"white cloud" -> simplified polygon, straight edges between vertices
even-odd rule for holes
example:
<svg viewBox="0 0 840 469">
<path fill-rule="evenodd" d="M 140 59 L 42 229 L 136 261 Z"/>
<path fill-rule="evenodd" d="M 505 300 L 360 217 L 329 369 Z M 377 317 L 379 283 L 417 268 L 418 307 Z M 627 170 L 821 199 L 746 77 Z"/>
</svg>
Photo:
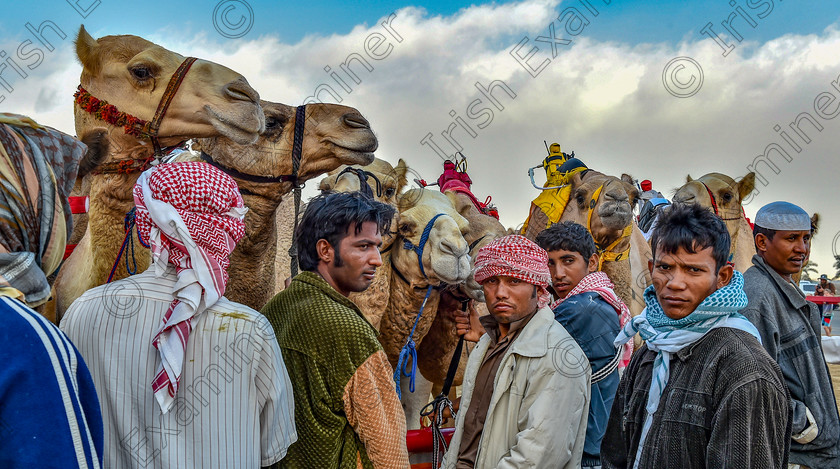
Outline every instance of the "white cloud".
<svg viewBox="0 0 840 469">
<path fill-rule="evenodd" d="M 402 156 L 425 180 L 437 179 L 442 162 L 421 140 L 430 131 L 441 148 L 452 151 L 440 133 L 451 124 L 450 109 L 467 121 L 478 135 L 474 139 L 460 128 L 453 131 L 468 158 L 475 192 L 481 199 L 491 194 L 507 226 L 520 225 L 536 192 L 527 180 L 526 168 L 539 164 L 545 152 L 542 140 L 558 141 L 566 151 L 572 150 L 591 167 L 616 176 L 625 171 L 640 179 L 649 178 L 665 193 L 681 185 L 687 173 L 695 177 L 715 170 L 738 178 L 769 143 L 785 143 L 773 128 L 777 123 L 796 139 L 788 124 L 804 111 L 813 114 L 823 128 L 822 132 L 802 124 L 812 143 L 797 139 L 803 151 L 791 153 L 792 163 L 774 155 L 779 174 L 765 166 L 758 167 L 768 184 L 747 208 L 748 216 L 769 201 L 785 199 L 824 214 L 823 229 L 814 244 L 814 258 L 826 272 L 832 273 L 831 242 L 840 227 L 840 218 L 833 216 L 840 135 L 835 120 L 816 117 L 813 100 L 823 91 L 840 98 L 840 86 L 831 86 L 840 76 L 840 32 L 835 26 L 812 35 L 786 35 L 762 44 L 742 42 L 726 58 L 712 40 L 637 45 L 595 41 L 584 32 L 570 37 L 555 18 L 564 5 L 553 1 L 525 1 L 520 3 L 473 6 L 449 16 L 430 16 L 422 9 L 409 7 L 398 10 L 391 25 L 403 41 L 399 42 L 378 23 L 356 27 L 347 35 L 309 36 L 295 44 L 286 44 L 271 36 L 220 44 L 213 37 L 173 38 L 172 31 L 148 36 L 167 48 L 222 63 L 244 74 L 265 99 L 297 104 L 312 94 L 321 83 L 334 87 L 344 104 L 356 107 L 369 118 L 381 141 L 378 156 L 393 161 Z M 33 115 L 40 121 L 73 133 L 71 99 L 79 74 L 68 38 L 29 79 L 18 81 L 2 109 Z M 662 86 L 664 64 L 678 55 L 692 57 L 703 67 L 704 84 L 695 96 L 677 99 Z M 488 113 L 471 120 L 467 115 L 468 104 L 482 97 L 475 84 L 486 84 L 501 79 L 517 95 L 514 100 L 498 89 L 493 93 L 505 110 L 489 106 L 493 120 L 479 130 Z M 509 53 L 526 35 L 529 41 L 519 52 L 522 56 L 534 45 L 540 49 L 529 62 L 534 67 L 547 60 L 551 61 L 535 79 Z M 384 34 L 393 49 L 388 57 L 377 62 L 365 54 L 365 39 L 374 33 Z M 362 55 L 374 69 L 370 73 L 355 62 L 350 65 L 363 83 L 353 83 L 339 67 L 353 52 Z M 534 38 L 546 35 L 553 20 L 557 36 L 574 40 L 571 45 L 560 46 L 554 59 L 549 45 Z M 341 75 L 353 91 L 348 94 L 323 70 L 326 65 Z M 601 14 L 609 14 L 610 6 L 597 3 Z M 832 112 L 840 100 L 827 107 Z"/>
</svg>

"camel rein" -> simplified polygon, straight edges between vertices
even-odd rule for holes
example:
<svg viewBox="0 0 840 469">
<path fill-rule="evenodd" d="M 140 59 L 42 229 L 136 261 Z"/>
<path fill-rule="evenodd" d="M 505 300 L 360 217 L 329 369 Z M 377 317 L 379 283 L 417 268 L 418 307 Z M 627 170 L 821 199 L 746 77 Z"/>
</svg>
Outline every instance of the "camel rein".
<svg viewBox="0 0 840 469">
<path fill-rule="evenodd" d="M 137 268 L 132 233 L 135 227 L 135 207 L 132 207 L 126 215 L 124 221 L 124 226 L 125 236 L 118 254 L 107 279 L 106 283 L 110 283 L 113 279 L 114 275 L 127 246 L 129 247 L 130 254 L 126 252 L 125 261 L 126 269 L 129 275 L 135 275 Z M 143 241 L 138 230 L 138 241 L 146 248 L 150 248 L 150 245 Z M 129 260 L 133 264 L 133 268 L 129 264 Z"/>
<path fill-rule="evenodd" d="M 395 371 L 394 376 L 398 398 L 401 398 L 401 390 L 400 379 L 402 375 L 409 378 L 409 391 L 414 394 L 417 365 L 417 357 L 416 344 L 414 341 L 413 336 L 427 302 L 434 287 L 431 284 L 427 287 L 425 295 L 407 339 L 399 354 L 398 361 Z M 423 262 L 422 258 L 424 247 L 428 240 L 432 229 L 436 220 L 444 214 L 437 214 L 428 222 L 423 231 L 419 241 L 419 245 L 415 246 L 410 240 L 404 240 L 404 249 L 414 251 L 417 255 L 419 267 L 424 278 L 428 279 L 423 266 Z M 407 359 L 411 358 L 411 371 L 407 370 L 409 364 Z"/>
<path fill-rule="evenodd" d="M 457 417 L 455 410 L 449 396 L 450 391 L 461 360 L 464 342 L 463 334 L 459 339 L 450 362 L 448 370 L 446 374 L 441 392 L 429 403 L 421 409 L 420 413 L 421 417 L 428 417 L 431 421 L 433 441 L 432 464 L 432 468 L 439 468 L 442 461 L 442 456 L 448 449 L 445 439 L 441 430 L 441 426 L 443 423 L 443 411 L 448 408 L 453 419 Z M 470 298 L 460 298 L 455 296 L 461 303 L 461 311 L 467 311 Z"/>
<path fill-rule="evenodd" d="M 304 104 L 297 107 L 296 110 L 293 145 L 292 150 L 292 172 L 290 181 L 294 186 L 293 192 L 294 200 L 294 225 L 291 245 L 288 251 L 290 258 L 290 269 L 291 277 L 297 276 L 298 270 L 297 232 L 298 228 L 302 186 L 298 179 L 298 174 L 302 157 L 302 146 L 305 127 L 306 109 L 306 105 Z"/>
<path fill-rule="evenodd" d="M 343 174 L 348 173 L 353 173 L 358 177 L 360 184 L 360 192 L 373 199 L 373 192 L 369 184 L 367 184 L 367 178 L 373 178 L 376 185 L 376 191 L 377 197 L 382 197 L 382 183 L 376 175 L 369 171 L 360 168 L 356 168 L 348 165 L 345 169 L 338 173 L 336 180 L 340 179 Z"/>
<path fill-rule="evenodd" d="M 618 238 L 607 246 L 603 248 L 596 243 L 597 251 L 599 258 L 598 270 L 601 271 L 604 261 L 618 261 L 629 258 L 630 248 L 629 242 L 627 249 L 620 252 L 614 251 L 620 242 L 629 238 L 632 232 L 632 224 L 626 227 Z M 593 212 L 604 186 L 602 185 L 594 191 L 588 207 L 587 222 L 586 226 L 591 235 L 592 231 L 591 222 Z"/>
</svg>

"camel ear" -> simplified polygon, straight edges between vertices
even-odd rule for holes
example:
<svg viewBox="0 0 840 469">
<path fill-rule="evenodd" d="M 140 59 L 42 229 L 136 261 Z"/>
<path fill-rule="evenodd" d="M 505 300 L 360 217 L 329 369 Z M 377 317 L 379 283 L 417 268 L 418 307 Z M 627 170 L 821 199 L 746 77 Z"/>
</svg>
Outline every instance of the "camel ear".
<svg viewBox="0 0 840 469">
<path fill-rule="evenodd" d="M 630 174 L 623 173 L 620 178 L 623 182 L 627 183 L 635 187 L 635 181 L 632 176 L 628 175 Z"/>
<path fill-rule="evenodd" d="M 816 234 L 818 231 L 821 217 L 820 217 L 819 213 L 814 213 L 812 217 L 811 218 L 811 227 L 812 235 Z"/>
<path fill-rule="evenodd" d="M 84 25 L 81 25 L 75 43 L 77 56 L 84 69 L 85 68 L 95 74 L 98 70 L 99 62 L 95 53 L 95 50 L 97 46 L 97 41 L 85 30 Z"/>
<path fill-rule="evenodd" d="M 396 167 L 395 168 L 395 172 L 397 176 L 397 193 L 401 192 L 407 183 L 407 176 L 406 176 L 408 169 L 406 162 L 401 158 L 400 158 Z"/>
<path fill-rule="evenodd" d="M 319 186 L 319 190 L 324 191 L 328 191 L 332 190 L 334 184 L 336 179 L 334 175 L 332 175 L 324 178 L 320 181 Z"/>
<path fill-rule="evenodd" d="M 746 197 L 754 190 L 755 186 L 755 172 L 751 172 L 744 176 L 738 184 L 738 192 L 741 200 L 745 200 Z"/>
<path fill-rule="evenodd" d="M 693 181 L 694 179 L 689 175 L 687 175 L 686 178 L 686 183 L 689 183 Z"/>
</svg>

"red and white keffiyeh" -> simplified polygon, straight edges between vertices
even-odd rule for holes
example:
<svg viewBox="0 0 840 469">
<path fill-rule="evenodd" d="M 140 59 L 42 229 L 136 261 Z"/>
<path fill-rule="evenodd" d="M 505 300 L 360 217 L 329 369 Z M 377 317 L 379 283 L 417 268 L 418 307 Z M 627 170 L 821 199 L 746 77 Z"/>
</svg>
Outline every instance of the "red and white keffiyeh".
<svg viewBox="0 0 840 469">
<path fill-rule="evenodd" d="M 474 277 L 476 282 L 482 283 L 487 279 L 494 276 L 506 276 L 513 277 L 538 286 L 538 304 L 540 308 L 545 307 L 551 299 L 547 288 L 551 282 L 551 276 L 548 267 L 548 254 L 535 243 L 520 235 L 508 235 L 492 242 L 481 248 L 476 256 Z"/>
<path fill-rule="evenodd" d="M 551 306 L 552 310 L 562 303 L 565 299 L 575 295 L 587 292 L 593 292 L 597 293 L 608 303 L 615 309 L 619 317 L 620 330 L 631 320 L 631 316 L 628 306 L 614 293 L 614 285 L 609 278 L 604 272 L 598 271 L 586 275 L 567 295 L 567 296 L 556 301 Z M 633 344 L 631 340 L 623 345 L 623 351 L 619 369 L 624 369 L 629 363 L 633 350 Z"/>
<path fill-rule="evenodd" d="M 167 413 L 173 405 L 184 363 L 187 341 L 192 328 L 192 319 L 217 302 L 224 294 L 228 277 L 229 255 L 244 234 L 244 215 L 247 210 L 234 180 L 229 175 L 201 161 L 160 164 L 141 174 L 133 190 L 136 207 L 135 217 L 139 235 L 150 244 L 156 275 L 161 276 L 170 264 L 175 267 L 178 279 L 173 289 L 173 300 L 152 343 L 160 354 L 161 361 L 152 384 L 154 393 L 163 413 Z"/>
</svg>

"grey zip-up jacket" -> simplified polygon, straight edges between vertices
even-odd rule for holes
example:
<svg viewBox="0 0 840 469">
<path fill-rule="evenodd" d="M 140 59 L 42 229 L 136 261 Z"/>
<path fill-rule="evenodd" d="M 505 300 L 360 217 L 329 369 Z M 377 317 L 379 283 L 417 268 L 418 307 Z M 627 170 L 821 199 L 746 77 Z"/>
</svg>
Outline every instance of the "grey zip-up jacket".
<svg viewBox="0 0 840 469">
<path fill-rule="evenodd" d="M 802 464 L 814 468 L 840 468 L 840 421 L 830 376 L 823 355 L 820 336 L 820 315 L 816 305 L 807 301 L 801 291 L 774 271 L 759 255 L 752 258 L 753 266 L 744 273 L 745 284 L 744 289 L 748 297 L 748 306 L 741 312 L 756 326 L 762 338 L 762 344 L 770 356 L 779 364 L 790 392 L 793 411 L 792 428 L 794 439 L 791 443 L 789 462 L 793 464 Z M 812 437 L 799 438 L 801 442 L 796 442 L 796 436 L 811 426 L 806 410 L 810 412 L 818 430 L 814 439 L 806 441 Z"/>
</svg>

